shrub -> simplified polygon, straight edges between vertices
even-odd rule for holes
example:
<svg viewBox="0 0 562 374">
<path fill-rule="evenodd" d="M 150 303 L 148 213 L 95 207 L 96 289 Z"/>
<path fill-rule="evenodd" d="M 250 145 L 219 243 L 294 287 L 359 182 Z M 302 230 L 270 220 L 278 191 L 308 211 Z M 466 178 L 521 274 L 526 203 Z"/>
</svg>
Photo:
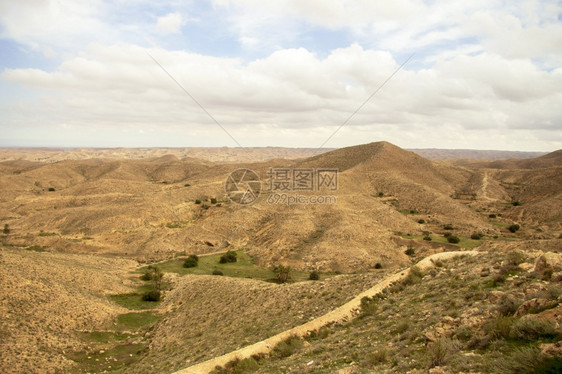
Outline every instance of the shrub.
<svg viewBox="0 0 562 374">
<path fill-rule="evenodd" d="M 427 241 L 431 241 L 432 239 L 430 235 L 425 235 L 423 238 L 423 240 Z"/>
<path fill-rule="evenodd" d="M 425 224 L 425 220 L 423 219 L 419 219 L 417 222 L 420 224 Z"/>
<path fill-rule="evenodd" d="M 480 240 L 484 235 L 481 233 L 473 233 L 470 238 L 474 240 Z"/>
<path fill-rule="evenodd" d="M 48 190 L 50 192 L 54 192 L 55 190 L 55 188 L 51 187 L 49 187 Z"/>
<path fill-rule="evenodd" d="M 456 330 L 455 335 L 460 341 L 467 342 L 473 337 L 473 330 L 470 328 L 466 326 L 461 326 Z"/>
<path fill-rule="evenodd" d="M 147 270 L 140 278 L 140 279 L 144 281 L 148 281 L 152 280 L 152 274 L 151 272 Z"/>
<path fill-rule="evenodd" d="M 510 265 L 517 266 L 522 263 L 526 260 L 526 257 L 524 253 L 520 251 L 514 250 L 509 252 L 508 253 L 506 257 L 506 263 Z"/>
<path fill-rule="evenodd" d="M 361 312 L 361 316 L 370 316 L 375 315 L 378 309 L 378 299 L 377 297 L 373 297 L 373 298 L 365 296 L 361 300 L 360 308 Z"/>
<path fill-rule="evenodd" d="M 223 263 L 221 264 L 228 263 L 232 263 L 237 262 L 237 256 L 236 252 L 232 251 L 228 251 L 220 257 L 219 263 Z"/>
<path fill-rule="evenodd" d="M 493 319 L 484 325 L 484 330 L 489 337 L 493 339 L 507 339 L 510 337 L 512 325 L 514 320 L 513 317 L 505 316 L 498 316 Z"/>
<path fill-rule="evenodd" d="M 520 206 L 521 204 L 521 202 L 519 201 L 512 201 L 511 204 L 513 206 Z"/>
<path fill-rule="evenodd" d="M 164 274 L 163 273 L 157 266 L 149 265 L 145 274 L 143 277 L 148 278 L 152 281 L 154 289 L 156 290 L 160 290 L 161 288 L 162 279 Z"/>
<path fill-rule="evenodd" d="M 380 263 L 376 263 L 374 267 L 376 269 L 382 269 L 382 264 Z"/>
<path fill-rule="evenodd" d="M 224 275 L 223 272 L 217 269 L 214 269 L 212 273 L 212 275 L 224 276 L 222 275 Z"/>
<path fill-rule="evenodd" d="M 275 280 L 279 283 L 285 283 L 291 279 L 291 266 L 278 265 L 273 268 L 273 272 L 275 273 Z"/>
<path fill-rule="evenodd" d="M 384 193 L 383 192 L 379 192 L 378 195 L 379 197 L 383 197 L 384 195 Z"/>
<path fill-rule="evenodd" d="M 387 349 L 384 348 L 377 350 L 374 352 L 368 354 L 367 356 L 366 363 L 370 366 L 375 366 L 384 363 L 388 361 L 388 354 Z"/>
<path fill-rule="evenodd" d="M 3 234 L 5 235 L 9 235 L 10 231 L 9 225 L 7 224 L 5 224 L 3 230 Z"/>
<path fill-rule="evenodd" d="M 515 349 L 508 357 L 503 357 L 499 358 L 492 363 L 495 372 L 505 374 L 522 374 L 553 373 L 561 373 L 562 361 L 560 358 L 549 358 L 544 356 L 538 347 L 530 346 Z"/>
<path fill-rule="evenodd" d="M 489 214 L 488 217 L 491 218 L 497 218 L 497 215 L 492 213 L 493 214 Z"/>
<path fill-rule="evenodd" d="M 192 186 L 188 183 L 184 184 L 184 187 L 188 187 Z"/>
<path fill-rule="evenodd" d="M 447 240 L 450 244 L 451 243 L 455 244 L 460 242 L 460 239 L 456 236 L 452 235 L 448 237 L 447 236 Z"/>
<path fill-rule="evenodd" d="M 446 238 L 447 238 L 451 236 L 452 234 L 449 232 L 447 232 L 442 235 Z"/>
<path fill-rule="evenodd" d="M 415 251 L 413 247 L 408 247 L 406 251 L 404 253 L 409 256 L 411 256 L 415 255 Z"/>
<path fill-rule="evenodd" d="M 536 340 L 542 337 L 554 337 L 557 335 L 554 324 L 550 321 L 545 320 L 531 315 L 526 315 L 513 324 L 511 333 L 511 337 L 522 340 L 531 341 Z"/>
<path fill-rule="evenodd" d="M 505 297 L 496 308 L 496 309 L 501 316 L 508 316 L 513 315 L 521 304 L 521 302 L 517 301 L 514 299 L 509 297 Z"/>
<path fill-rule="evenodd" d="M 442 227 L 446 230 L 453 230 L 454 228 L 451 224 L 447 224 Z"/>
<path fill-rule="evenodd" d="M 427 351 L 429 358 L 429 367 L 431 368 L 442 365 L 446 364 L 449 360 L 452 354 L 459 350 L 459 342 L 448 338 L 440 338 L 428 346 Z"/>
<path fill-rule="evenodd" d="M 299 349 L 303 346 L 303 342 L 298 336 L 292 336 L 287 339 L 277 344 L 272 350 L 271 355 L 276 358 L 285 358 L 290 356 Z"/>
<path fill-rule="evenodd" d="M 508 230 L 513 233 L 517 232 L 520 229 L 520 225 L 517 224 L 513 224 L 508 227 Z"/>
<path fill-rule="evenodd" d="M 416 266 L 412 266 L 409 271 L 408 274 L 402 283 L 404 285 L 408 285 L 420 283 L 423 276 L 423 274 L 421 270 Z"/>
<path fill-rule="evenodd" d="M 198 265 L 198 261 L 199 259 L 197 255 L 190 255 L 185 261 L 183 265 L 183 267 L 188 268 L 197 267 Z"/>
<path fill-rule="evenodd" d="M 211 198 L 210 200 L 211 204 L 216 204 L 217 203 L 217 199 L 215 198 Z"/>
<path fill-rule="evenodd" d="M 309 280 L 319 280 L 320 276 L 318 271 L 314 270 L 311 272 L 310 272 L 309 276 Z"/>
<path fill-rule="evenodd" d="M 199 199 L 197 199 L 193 202 L 195 202 L 195 204 L 201 204 L 201 200 Z"/>
<path fill-rule="evenodd" d="M 504 283 L 506 279 L 504 275 L 502 274 L 496 274 L 492 279 L 491 285 L 493 286 L 491 287 L 496 287 L 500 284 Z"/>
<path fill-rule="evenodd" d="M 161 292 L 158 290 L 151 290 L 142 294 L 142 300 L 145 301 L 156 302 L 160 300 L 161 296 Z"/>
</svg>

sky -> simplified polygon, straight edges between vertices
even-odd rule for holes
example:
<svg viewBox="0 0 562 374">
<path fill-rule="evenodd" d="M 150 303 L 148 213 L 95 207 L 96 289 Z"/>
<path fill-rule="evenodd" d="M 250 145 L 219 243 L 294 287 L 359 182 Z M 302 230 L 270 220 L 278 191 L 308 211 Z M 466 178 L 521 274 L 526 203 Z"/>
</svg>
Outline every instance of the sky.
<svg viewBox="0 0 562 374">
<path fill-rule="evenodd" d="M 562 1 L 431 0 L 277 0 L 213 0 L 209 1 L 149 0 L 0 0 L 0 147 L 252 147 L 275 146 L 316 148 L 321 146 L 335 148 L 384 140 L 405 148 L 488 149 L 550 152 L 562 148 Z"/>
</svg>

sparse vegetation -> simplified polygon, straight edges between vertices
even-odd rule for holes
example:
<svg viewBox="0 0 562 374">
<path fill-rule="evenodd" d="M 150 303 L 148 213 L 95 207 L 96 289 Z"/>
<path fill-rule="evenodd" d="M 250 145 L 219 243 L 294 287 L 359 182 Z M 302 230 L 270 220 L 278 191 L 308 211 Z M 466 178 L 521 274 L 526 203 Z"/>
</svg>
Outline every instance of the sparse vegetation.
<svg viewBox="0 0 562 374">
<path fill-rule="evenodd" d="M 517 232 L 520 228 L 520 225 L 518 224 L 513 224 L 508 227 L 508 230 L 513 233 Z"/>
<path fill-rule="evenodd" d="M 217 269 L 214 269 L 212 273 L 212 275 L 224 276 L 222 275 L 224 275 L 223 272 Z"/>
<path fill-rule="evenodd" d="M 3 233 L 5 235 L 9 235 L 10 233 L 10 229 L 9 224 L 4 224 Z"/>
<path fill-rule="evenodd" d="M 211 204 L 217 204 L 217 199 L 215 198 L 211 198 L 210 201 Z"/>
<path fill-rule="evenodd" d="M 382 264 L 380 263 L 376 263 L 374 267 L 376 269 L 382 269 Z"/>
<path fill-rule="evenodd" d="M 199 199 L 197 199 L 193 202 L 198 205 L 201 204 L 201 200 Z"/>
<path fill-rule="evenodd" d="M 453 225 L 449 224 L 447 224 L 442 227 L 446 230 L 454 230 L 454 229 Z"/>
<path fill-rule="evenodd" d="M 415 255 L 415 251 L 413 247 L 408 247 L 404 253 L 409 256 L 413 256 Z"/>
</svg>

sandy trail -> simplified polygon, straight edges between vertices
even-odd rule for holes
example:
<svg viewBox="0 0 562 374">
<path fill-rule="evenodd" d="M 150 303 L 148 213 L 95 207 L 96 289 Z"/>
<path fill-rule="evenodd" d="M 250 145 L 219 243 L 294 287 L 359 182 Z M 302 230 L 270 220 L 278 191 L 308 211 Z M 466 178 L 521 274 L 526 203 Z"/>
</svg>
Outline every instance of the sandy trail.
<svg viewBox="0 0 562 374">
<path fill-rule="evenodd" d="M 331 323 L 348 321 L 356 316 L 361 304 L 362 297 L 372 297 L 380 293 L 385 289 L 394 283 L 406 278 L 411 268 L 409 268 L 389 276 L 371 288 L 361 293 L 345 304 L 313 320 L 280 333 L 269 338 L 251 345 L 178 371 L 173 374 L 205 374 L 210 372 L 217 366 L 225 366 L 228 362 L 238 359 L 242 360 L 256 354 L 267 354 L 279 343 L 285 340 L 291 336 L 297 336 L 301 337 L 306 336 L 309 332 L 318 330 L 322 327 Z M 444 260 L 463 255 L 468 255 L 473 256 L 479 253 L 476 251 L 455 251 L 438 253 L 427 257 L 418 262 L 416 266 L 422 270 L 425 270 L 434 266 L 433 260 Z"/>
</svg>

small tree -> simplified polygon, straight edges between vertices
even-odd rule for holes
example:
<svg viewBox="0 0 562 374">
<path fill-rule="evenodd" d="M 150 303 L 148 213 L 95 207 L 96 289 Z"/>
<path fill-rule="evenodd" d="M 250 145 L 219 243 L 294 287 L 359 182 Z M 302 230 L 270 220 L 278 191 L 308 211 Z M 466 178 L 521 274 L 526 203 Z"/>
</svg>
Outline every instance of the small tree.
<svg viewBox="0 0 562 374">
<path fill-rule="evenodd" d="M 196 267 L 198 266 L 198 261 L 199 259 L 197 255 L 190 255 L 185 261 L 183 265 L 183 267 L 187 268 Z"/>
<path fill-rule="evenodd" d="M 237 256 L 236 252 L 232 251 L 228 251 L 220 257 L 219 263 L 223 263 L 221 264 L 228 263 L 232 263 L 237 262 Z"/>
<path fill-rule="evenodd" d="M 291 267 L 289 266 L 278 265 L 273 268 L 273 272 L 275 273 L 275 279 L 276 279 L 278 283 L 285 283 L 289 280 L 291 279 Z"/>
<path fill-rule="evenodd" d="M 508 227 L 508 228 L 510 232 L 514 233 L 520 229 L 520 225 L 516 224 L 513 224 Z"/>
<path fill-rule="evenodd" d="M 10 233 L 10 229 L 8 224 L 5 224 L 3 230 L 3 234 L 5 235 L 9 235 Z"/>
<path fill-rule="evenodd" d="M 143 277 L 144 278 L 148 280 L 151 280 L 153 285 L 154 289 L 159 291 L 161 289 L 162 283 L 162 279 L 164 274 L 158 267 L 153 265 L 149 265 L 147 271 Z"/>
<path fill-rule="evenodd" d="M 447 237 L 447 241 L 450 243 L 456 244 L 460 242 L 460 240 L 457 236 L 451 235 Z"/>
</svg>

